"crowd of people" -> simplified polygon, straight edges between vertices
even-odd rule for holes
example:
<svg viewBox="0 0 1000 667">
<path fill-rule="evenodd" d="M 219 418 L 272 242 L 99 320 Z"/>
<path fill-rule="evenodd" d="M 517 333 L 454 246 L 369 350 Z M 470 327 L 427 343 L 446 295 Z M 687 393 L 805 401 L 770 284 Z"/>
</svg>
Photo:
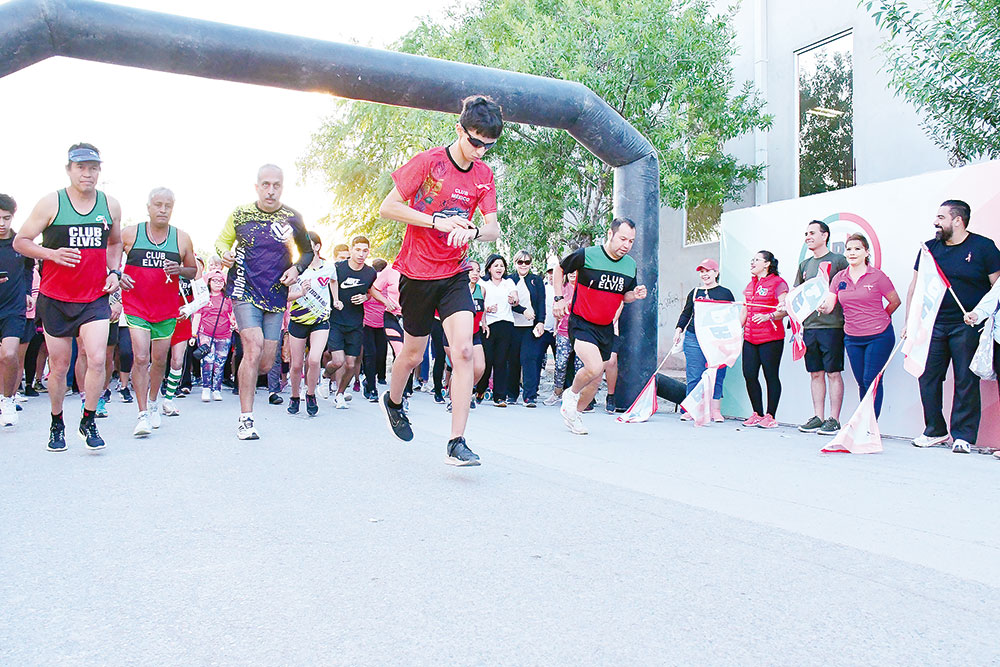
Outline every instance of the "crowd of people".
<svg viewBox="0 0 1000 667">
<path fill-rule="evenodd" d="M 925 430 L 911 442 L 918 448 L 950 443 L 955 453 L 969 453 L 976 444 L 981 415 L 980 378 L 971 367 L 977 349 L 982 349 L 983 322 L 989 319 L 993 344 L 985 347 L 994 376 L 1000 368 L 1000 328 L 992 323 L 1000 307 L 1000 251 L 991 239 L 968 230 L 971 213 L 968 203 L 948 199 L 939 207 L 934 221 L 935 237 L 924 244 L 950 287 L 937 312 L 924 371 L 918 380 Z M 843 403 L 845 352 L 859 390 L 859 397 L 864 397 L 889 360 L 897 341 L 891 315 L 903 304 L 890 277 L 873 265 L 870 241 L 861 233 L 849 235 L 843 255 L 830 250 L 830 228 L 825 222 L 813 220 L 806 225 L 804 244 L 810 255 L 798 265 L 793 287 L 817 276 L 822 269 L 829 277 L 829 293 L 819 308 L 803 320 L 804 365 L 809 377 L 814 414 L 798 427 L 799 431 L 835 437 L 841 429 L 840 414 Z M 779 373 L 786 337 L 784 322 L 789 285 L 779 274 L 777 257 L 765 249 L 750 257 L 750 280 L 742 292 L 741 313 L 743 324 L 742 372 L 753 413 L 742 425 L 774 429 L 781 393 Z M 719 264 L 710 258 L 696 266 L 701 284 L 689 293 L 675 329 L 674 345 L 683 343 L 688 394 L 694 389 L 705 370 L 706 360 L 697 339 L 693 315 L 696 300 L 735 302 L 734 293 L 719 284 Z M 950 367 L 955 381 L 950 426 L 943 416 L 943 383 Z M 713 420 L 722 421 L 720 408 L 725 370 L 718 371 L 711 408 Z M 919 254 L 907 296 L 906 309 L 923 307 L 912 302 L 920 258 Z M 874 413 L 880 416 L 884 391 L 880 383 L 874 391 Z M 766 404 L 759 379 L 762 371 L 766 386 Z"/>
<path fill-rule="evenodd" d="M 135 437 L 147 437 L 180 412 L 178 401 L 199 381 L 204 402 L 221 401 L 223 385 L 231 385 L 241 405 L 235 432 L 241 441 L 261 438 L 253 417 L 257 386 L 266 386 L 270 405 L 284 404 L 283 389 L 290 384 L 289 415 L 317 416 L 322 398 L 336 409 L 347 409 L 355 393 L 378 405 L 393 436 L 407 442 L 415 437 L 408 416 L 408 397 L 425 385 L 450 414 L 451 434 L 446 446 L 448 464 L 480 465 L 464 436 L 470 410 L 485 402 L 500 408 L 559 404 L 563 422 L 573 434 L 588 434 L 581 414 L 595 409 L 598 388 L 607 381 L 606 412 L 624 411 L 616 398 L 619 318 L 625 305 L 648 296 L 629 253 L 637 233 L 632 220 L 614 218 L 600 244 L 579 248 L 551 266 L 537 264 L 530 251 L 490 255 L 481 263 L 469 256 L 472 242 L 494 242 L 500 235 L 493 172 L 481 159 L 504 129 L 501 108 L 486 96 L 466 98 L 451 144 L 421 152 L 392 173 L 393 187 L 380 207 L 381 217 L 406 225 L 401 249 L 393 262 L 370 258 L 370 240 L 359 234 L 324 258 L 324 240 L 282 201 L 283 171 L 271 163 L 258 168 L 255 201 L 235 208 L 223 226 L 210 257 L 197 257 L 190 235 L 172 224 L 175 194 L 162 186 L 148 193 L 146 222 L 122 228 L 120 203 L 97 188 L 102 162 L 98 148 L 84 142 L 70 147 L 66 167 L 69 185 L 40 199 L 15 233 L 12 224 L 18 206 L 12 197 L 0 194 L 0 423 L 15 426 L 20 401 L 47 389 L 51 411 L 48 450 L 66 450 L 63 404 L 70 386 L 81 396 L 80 436 L 91 451 L 106 447 L 95 420 L 106 415 L 114 377 L 123 402 L 136 402 Z M 889 277 L 872 265 L 868 238 L 851 235 L 843 255 L 830 251 L 830 227 L 815 220 L 806 226 L 805 245 L 811 254 L 797 267 L 795 286 L 828 271 L 830 296 L 801 324 L 814 413 L 798 430 L 830 436 L 839 433 L 845 351 L 863 397 L 888 359 L 896 340 L 890 316 L 902 303 Z M 984 320 L 995 316 L 1000 300 L 1000 251 L 992 241 L 967 230 L 971 212 L 964 202 L 949 199 L 938 210 L 936 237 L 925 244 L 954 289 L 939 310 L 920 387 L 926 429 L 912 442 L 921 448 L 953 440 L 953 452 L 969 452 L 975 443 L 980 419 L 978 377 L 970 368 Z M 742 293 L 742 369 L 753 413 L 743 425 L 776 428 L 781 386 L 778 372 L 784 348 L 787 284 L 772 253 L 764 249 L 750 259 L 751 279 Z M 687 359 L 687 393 L 696 386 L 706 364 L 695 330 L 694 304 L 700 300 L 733 302 L 737 297 L 719 283 L 719 264 L 708 258 L 697 266 L 701 284 L 689 293 L 674 334 Z M 951 365 L 956 385 L 950 432 L 942 414 L 942 382 Z M 555 363 L 553 394 L 540 399 L 540 379 L 550 351 Z M 719 370 L 711 397 L 710 418 L 720 422 L 724 369 Z M 993 369 L 1000 368 L 1000 329 L 994 327 Z M 874 411 L 883 404 L 879 386 Z"/>
<path fill-rule="evenodd" d="M 301 215 L 282 202 L 283 171 L 270 163 L 257 170 L 256 202 L 236 207 L 224 224 L 210 257 L 197 257 L 190 235 L 171 223 L 176 195 L 162 186 L 148 193 L 146 221 L 122 228 L 120 203 L 97 188 L 103 159 L 95 145 L 79 142 L 68 149 L 66 168 L 69 185 L 40 199 L 15 233 L 16 201 L 0 194 L 0 327 L 2 335 L 2 424 L 15 426 L 21 401 L 47 390 L 51 411 L 48 450 L 66 450 L 63 408 L 69 388 L 82 398 L 78 433 L 90 451 L 106 447 L 97 425 L 114 393 L 137 408 L 134 437 L 147 437 L 181 411 L 177 401 L 200 382 L 203 402 L 221 401 L 223 385 L 231 384 L 241 406 L 235 434 L 242 440 L 260 439 L 254 416 L 256 389 L 265 383 L 272 406 L 284 404 L 283 389 L 290 384 L 287 413 L 298 416 L 304 394 L 306 417 L 317 416 L 322 398 L 336 409 L 347 409 L 355 391 L 380 407 L 393 434 L 404 441 L 414 438 L 407 414 L 407 398 L 425 385 L 451 414 L 452 433 L 447 445 L 447 462 L 462 466 L 480 464 L 463 436 L 469 411 L 485 400 L 500 408 L 523 401 L 525 407 L 536 408 L 546 349 L 556 360 L 557 389 L 544 403 L 561 403 L 562 418 L 574 433 L 587 433 L 579 414 L 593 409 L 596 389 L 607 374 L 607 411 L 615 412 L 617 318 L 624 303 L 646 297 L 629 254 L 636 228 L 629 219 L 614 219 L 602 246 L 578 250 L 544 272 L 533 272 L 533 256 L 523 249 L 514 255 L 512 271 L 503 257 L 493 254 L 483 265 L 469 256 L 470 243 L 495 241 L 499 235 L 493 174 L 482 158 L 503 131 L 502 109 L 486 96 L 466 98 L 453 143 L 418 154 L 392 174 L 394 186 L 381 206 L 382 217 L 406 224 L 402 246 L 394 262 L 370 258 L 370 241 L 359 234 L 324 258 L 321 235 L 307 229 Z M 478 209 L 485 224 L 472 223 Z M 390 384 L 380 398 L 377 384 Z"/>
</svg>

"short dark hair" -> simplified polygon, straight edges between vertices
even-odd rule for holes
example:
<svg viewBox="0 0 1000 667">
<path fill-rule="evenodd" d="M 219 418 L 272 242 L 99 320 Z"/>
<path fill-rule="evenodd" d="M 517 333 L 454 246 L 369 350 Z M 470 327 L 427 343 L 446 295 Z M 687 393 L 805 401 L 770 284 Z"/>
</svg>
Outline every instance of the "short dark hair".
<svg viewBox="0 0 1000 667">
<path fill-rule="evenodd" d="M 312 231 L 307 231 L 308 235 L 310 239 L 311 243 L 318 245 L 322 245 L 322 241 L 320 236 L 318 232 Z"/>
<path fill-rule="evenodd" d="M 828 224 L 822 221 L 818 220 L 812 220 L 807 226 L 815 224 L 819 226 L 822 232 L 826 234 L 825 244 L 828 245 L 830 240 L 830 228 Z"/>
<path fill-rule="evenodd" d="M 614 218 L 611 223 L 610 228 L 613 235 L 623 224 L 628 226 L 634 230 L 636 229 L 635 223 L 629 218 L 622 217 L 620 218 Z"/>
<path fill-rule="evenodd" d="M 869 243 L 867 239 L 863 234 L 859 233 L 855 233 L 850 235 L 847 239 L 845 243 L 845 248 L 847 243 L 854 241 L 859 241 L 864 248 L 869 254 L 865 259 L 866 265 L 870 264 L 870 247 Z"/>
<path fill-rule="evenodd" d="M 371 245 L 367 237 L 363 235 L 358 235 L 353 237 L 350 244 L 351 247 L 359 243 L 362 243 L 369 246 Z"/>
<path fill-rule="evenodd" d="M 967 229 L 970 222 L 971 212 L 971 208 L 969 204 L 964 201 L 955 199 L 950 199 L 945 201 L 940 205 L 943 207 L 948 207 L 952 217 L 961 217 Z"/>
<path fill-rule="evenodd" d="M 503 128 L 502 108 L 492 98 L 482 95 L 474 95 L 464 99 L 462 103 L 462 110 L 460 118 L 461 125 L 467 130 L 473 130 L 486 138 L 499 138 Z"/>
<path fill-rule="evenodd" d="M 341 252 L 350 250 L 350 247 L 346 244 L 342 243 L 337 245 L 333 247 L 333 254 L 335 255 Z"/>
<path fill-rule="evenodd" d="M 8 212 L 12 214 L 15 213 L 17 208 L 15 200 L 10 195 L 4 194 L 0 194 L 0 209 Z"/>
<path fill-rule="evenodd" d="M 92 144 L 85 142 L 81 142 L 74 144 L 68 149 L 67 153 L 71 152 L 78 149 L 87 149 L 92 150 L 99 155 L 100 151 Z M 68 159 L 66 167 L 69 167 L 71 163 Z"/>
<path fill-rule="evenodd" d="M 765 261 L 769 263 L 768 275 L 778 275 L 778 261 L 774 254 L 766 250 L 762 250 L 757 253 L 763 257 Z"/>
<path fill-rule="evenodd" d="M 376 258 L 372 263 L 372 267 L 378 272 L 380 272 L 388 266 L 388 262 L 384 259 L 380 258 Z"/>
</svg>

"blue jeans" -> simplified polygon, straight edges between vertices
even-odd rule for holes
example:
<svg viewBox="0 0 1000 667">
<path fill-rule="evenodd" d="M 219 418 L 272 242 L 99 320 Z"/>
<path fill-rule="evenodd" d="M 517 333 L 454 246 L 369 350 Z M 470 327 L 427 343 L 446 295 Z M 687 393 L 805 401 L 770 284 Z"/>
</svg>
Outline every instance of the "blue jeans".
<svg viewBox="0 0 1000 667">
<path fill-rule="evenodd" d="M 857 336 L 845 335 L 845 350 L 849 358 L 851 369 L 859 387 L 859 394 L 862 399 L 876 376 L 882 369 L 887 361 L 895 343 L 894 331 L 891 322 L 882 333 L 866 336 Z M 881 382 L 874 397 L 874 406 L 876 417 L 880 415 L 883 398 L 883 387 Z"/>
<path fill-rule="evenodd" d="M 683 350 L 686 361 L 687 394 L 692 392 L 700 380 L 706 368 L 707 361 L 701 349 L 694 332 L 687 330 L 684 335 L 683 344 Z M 727 369 L 723 367 L 718 370 L 713 395 L 713 399 L 721 399 L 723 395 L 723 383 Z"/>
</svg>

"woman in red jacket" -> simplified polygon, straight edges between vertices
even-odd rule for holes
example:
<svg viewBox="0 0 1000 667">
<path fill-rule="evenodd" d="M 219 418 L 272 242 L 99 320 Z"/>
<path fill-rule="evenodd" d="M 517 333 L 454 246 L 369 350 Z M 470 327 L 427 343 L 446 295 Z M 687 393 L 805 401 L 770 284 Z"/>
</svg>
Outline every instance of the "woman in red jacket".
<svg viewBox="0 0 1000 667">
<path fill-rule="evenodd" d="M 744 291 L 744 306 L 743 310 L 744 334 L 742 367 L 748 394 L 754 411 L 753 415 L 744 422 L 744 426 L 758 426 L 762 428 L 773 428 L 777 426 L 775 415 L 781 391 L 778 371 L 784 344 L 783 319 L 785 315 L 783 308 L 788 285 L 778 274 L 778 261 L 770 251 L 762 250 L 751 259 L 751 279 Z M 767 386 L 767 409 L 764 409 L 759 374 L 762 368 Z"/>
</svg>

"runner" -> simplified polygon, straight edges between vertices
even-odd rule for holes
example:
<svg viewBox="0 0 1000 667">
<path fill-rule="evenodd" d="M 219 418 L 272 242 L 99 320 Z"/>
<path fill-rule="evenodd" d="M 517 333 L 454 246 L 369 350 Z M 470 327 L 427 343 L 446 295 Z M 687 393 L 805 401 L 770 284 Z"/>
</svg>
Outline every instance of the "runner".
<svg viewBox="0 0 1000 667">
<path fill-rule="evenodd" d="M 561 413 L 568 428 L 575 434 L 583 435 L 588 434 L 579 414 L 594 398 L 599 386 L 605 363 L 611 358 L 614 340 L 614 320 L 620 306 L 647 297 L 645 285 L 637 285 L 635 260 L 628 256 L 636 235 L 635 224 L 627 218 L 617 218 L 612 221 L 603 245 L 581 248 L 564 258 L 554 271 L 553 282 L 561 285 L 564 272 L 578 272 L 573 300 L 569 307 L 558 296 L 555 306 L 555 317 L 561 317 L 567 310 L 570 314 L 568 329 L 576 356 L 584 365 L 577 373 L 572 386 L 562 393 Z"/>
<path fill-rule="evenodd" d="M 348 408 L 344 394 L 354 373 L 361 347 L 363 332 L 364 302 L 371 297 L 386 306 L 388 302 L 381 292 L 372 288 L 377 276 L 375 269 L 365 263 L 371 248 L 368 239 L 363 236 L 356 236 L 350 243 L 350 259 L 336 263 L 338 299 L 334 305 L 341 302 L 341 307 L 333 311 L 330 317 L 330 329 L 327 347 L 332 356 L 327 368 L 327 372 L 336 372 L 337 393 L 334 402 L 336 409 Z"/>
<path fill-rule="evenodd" d="M 384 327 L 385 306 L 375 298 L 367 299 L 364 305 L 363 336 L 362 348 L 363 352 L 362 361 L 362 367 L 364 376 L 363 397 L 372 402 L 377 402 L 377 395 L 376 382 L 379 377 L 384 384 L 384 379 L 387 350 L 387 343 Z M 372 266 L 378 275 L 389 265 L 384 259 L 378 258 L 373 261 Z"/>
<path fill-rule="evenodd" d="M 181 388 L 182 379 L 188 354 L 197 344 L 197 339 L 190 314 L 181 310 L 187 304 L 191 303 L 194 297 L 194 290 L 191 279 L 181 276 L 178 281 L 177 304 L 178 316 L 175 327 L 169 342 L 169 370 L 163 388 L 162 414 L 166 416 L 177 416 L 181 413 L 173 401 L 178 395 L 182 396 L 190 391 L 189 387 Z M 195 268 L 195 281 L 202 277 L 201 264 L 196 261 Z"/>
<path fill-rule="evenodd" d="M 469 260 L 470 269 L 469 274 L 469 288 L 472 296 L 475 309 L 473 327 L 473 369 L 474 373 L 473 386 L 477 384 L 485 373 L 486 364 L 482 336 L 482 323 L 485 313 L 485 299 L 483 287 L 480 283 L 481 269 L 479 262 L 475 260 Z M 444 349 L 447 358 L 451 360 L 451 348 L 446 336 L 443 341 Z M 448 411 L 452 411 L 452 404 L 449 383 Z M 470 409 L 476 409 L 476 402 L 474 396 L 470 400 Z"/>
<path fill-rule="evenodd" d="M 215 245 L 224 265 L 231 268 L 228 274 L 226 294 L 232 301 L 244 355 L 237 374 L 241 409 L 237 433 L 240 440 L 259 439 L 253 420 L 254 397 L 258 374 L 267 372 L 273 363 L 287 305 L 288 288 L 314 259 L 308 235 L 300 214 L 280 202 L 284 176 L 280 167 L 267 163 L 258 170 L 256 186 L 258 197 L 256 202 L 236 208 L 227 221 Z M 293 265 L 291 248 L 294 243 L 301 255 Z"/>
<path fill-rule="evenodd" d="M 5 426 L 12 426 L 18 423 L 17 406 L 14 397 L 19 385 L 19 350 L 26 328 L 26 313 L 32 281 L 32 269 L 25 262 L 23 256 L 13 248 L 14 233 L 11 226 L 16 208 L 15 200 L 8 195 L 0 194 L 0 423 Z"/>
<path fill-rule="evenodd" d="M 403 244 L 394 264 L 402 275 L 400 286 L 405 337 L 402 351 L 394 362 L 390 386 L 380 402 L 394 436 L 408 442 L 414 435 L 402 404 L 404 387 L 410 372 L 420 364 L 436 309 L 439 313 L 452 348 L 453 371 L 452 380 L 453 409 L 447 463 L 454 465 L 479 465 L 479 457 L 468 448 L 464 435 L 473 383 L 472 344 L 474 306 L 468 286 L 466 254 L 469 241 L 493 242 L 500 236 L 493 171 L 481 160 L 487 150 L 494 145 L 503 128 L 501 107 L 488 97 L 474 96 L 465 99 L 459 122 L 455 126 L 456 138 L 452 145 L 425 150 L 392 174 L 395 186 L 380 206 L 381 216 L 407 224 Z M 477 207 L 485 218 L 485 224 L 477 229 L 471 220 Z"/>
<path fill-rule="evenodd" d="M 81 143 L 70 146 L 66 168 L 70 186 L 47 195 L 40 200 L 17 235 L 13 247 L 23 255 L 43 260 L 39 297 L 37 307 L 45 331 L 50 369 L 48 390 L 51 408 L 49 451 L 66 450 L 63 404 L 74 337 L 87 356 L 84 409 L 78 432 L 90 451 L 106 447 L 95 423 L 96 407 L 104 382 L 106 348 L 110 313 L 108 295 L 119 288 L 122 247 L 120 224 L 121 208 L 117 201 L 96 188 L 102 163 L 98 150 L 91 144 Z M 43 240 L 41 246 L 34 241 L 40 234 Z"/>
<path fill-rule="evenodd" d="M 314 255 L 313 261 L 300 278 L 298 283 L 289 289 L 289 301 L 291 305 L 290 320 L 288 326 L 290 354 L 290 369 L 291 397 L 287 410 L 290 415 L 298 414 L 300 407 L 300 387 L 303 376 L 303 362 L 308 344 L 308 358 L 305 363 L 306 405 L 307 416 L 313 417 L 318 413 L 316 390 L 320 377 L 320 366 L 330 331 L 330 316 L 333 308 L 341 309 L 345 305 L 339 301 L 337 291 L 337 280 L 332 280 L 332 272 L 320 255 L 322 244 L 320 234 L 310 231 L 309 235 Z"/>
<path fill-rule="evenodd" d="M 373 287 L 381 292 L 389 300 L 384 313 L 383 323 L 387 344 L 392 351 L 394 360 L 399 356 L 402 350 L 404 335 L 401 320 L 400 322 L 401 313 L 399 284 L 401 275 L 397 269 L 390 264 L 380 272 Z M 407 397 L 412 394 L 412 372 L 406 377 L 406 385 L 403 396 Z M 379 397 L 377 391 L 368 396 L 369 402 L 379 402 Z"/>
<path fill-rule="evenodd" d="M 189 235 L 170 224 L 176 197 L 170 189 L 160 187 L 151 190 L 147 202 L 149 221 L 125 228 L 122 233 L 126 262 L 124 270 L 122 304 L 132 342 L 133 362 L 132 380 L 139 416 L 132 434 L 136 437 L 148 436 L 161 422 L 157 401 L 178 316 L 178 281 L 180 277 L 193 277 L 197 271 L 192 242 Z M 172 413 L 164 402 L 164 414 Z"/>
</svg>

